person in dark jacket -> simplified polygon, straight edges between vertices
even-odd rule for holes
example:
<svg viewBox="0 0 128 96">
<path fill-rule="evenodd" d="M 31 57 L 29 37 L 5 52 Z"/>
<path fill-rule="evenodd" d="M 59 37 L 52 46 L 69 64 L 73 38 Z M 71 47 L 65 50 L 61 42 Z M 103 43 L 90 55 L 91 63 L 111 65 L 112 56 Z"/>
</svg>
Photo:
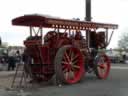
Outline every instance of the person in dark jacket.
<svg viewBox="0 0 128 96">
<path fill-rule="evenodd" d="M 8 57 L 8 71 L 13 70 L 15 69 L 16 65 L 16 61 L 14 57 L 13 56 L 9 56 L 11 57 Z"/>
<path fill-rule="evenodd" d="M 124 53 L 123 58 L 123 63 L 125 63 L 126 59 L 126 55 Z"/>
</svg>

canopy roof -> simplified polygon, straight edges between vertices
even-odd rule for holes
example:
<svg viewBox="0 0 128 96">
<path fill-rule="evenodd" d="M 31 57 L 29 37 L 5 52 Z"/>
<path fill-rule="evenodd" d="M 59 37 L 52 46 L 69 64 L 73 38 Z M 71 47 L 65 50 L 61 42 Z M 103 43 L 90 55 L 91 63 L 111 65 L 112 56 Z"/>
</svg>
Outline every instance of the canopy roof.
<svg viewBox="0 0 128 96">
<path fill-rule="evenodd" d="M 49 16 L 36 14 L 32 14 L 30 15 L 26 15 L 18 17 L 13 19 L 12 22 L 13 25 L 26 26 L 41 27 L 55 28 L 66 29 L 79 29 L 83 30 L 81 29 L 92 28 L 104 28 L 113 29 L 117 29 L 118 27 L 118 25 L 116 24 L 108 24 L 104 23 L 92 22 L 83 21 L 73 20 L 63 19 Z"/>
</svg>

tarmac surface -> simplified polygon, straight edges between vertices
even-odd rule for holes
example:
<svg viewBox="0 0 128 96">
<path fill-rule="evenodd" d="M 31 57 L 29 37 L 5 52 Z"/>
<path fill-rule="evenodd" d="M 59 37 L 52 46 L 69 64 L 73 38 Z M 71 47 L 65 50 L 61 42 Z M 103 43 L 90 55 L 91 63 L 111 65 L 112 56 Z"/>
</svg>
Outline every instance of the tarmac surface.
<svg viewBox="0 0 128 96">
<path fill-rule="evenodd" d="M 0 74 L 0 96 L 128 96 L 128 64 L 112 64 L 112 66 L 111 71 L 109 77 L 105 80 L 101 80 L 97 79 L 95 75 L 93 74 L 86 74 L 83 80 L 80 82 L 76 84 L 70 85 L 54 86 L 56 85 L 50 84 L 41 85 L 38 87 L 29 88 L 23 89 L 11 89 L 9 88 L 11 84 L 14 73 L 14 71 L 6 72 L 8 71 L 1 71 Z"/>
</svg>

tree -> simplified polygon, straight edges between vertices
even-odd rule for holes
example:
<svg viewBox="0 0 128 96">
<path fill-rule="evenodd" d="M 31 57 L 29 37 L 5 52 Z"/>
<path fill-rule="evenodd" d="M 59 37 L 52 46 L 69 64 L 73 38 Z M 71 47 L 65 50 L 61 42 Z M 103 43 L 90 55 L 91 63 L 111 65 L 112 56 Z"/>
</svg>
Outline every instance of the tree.
<svg viewBox="0 0 128 96">
<path fill-rule="evenodd" d="M 124 49 L 124 50 L 128 49 L 128 33 L 123 33 L 121 36 L 120 41 L 119 39 L 118 44 L 119 48 Z"/>
</svg>

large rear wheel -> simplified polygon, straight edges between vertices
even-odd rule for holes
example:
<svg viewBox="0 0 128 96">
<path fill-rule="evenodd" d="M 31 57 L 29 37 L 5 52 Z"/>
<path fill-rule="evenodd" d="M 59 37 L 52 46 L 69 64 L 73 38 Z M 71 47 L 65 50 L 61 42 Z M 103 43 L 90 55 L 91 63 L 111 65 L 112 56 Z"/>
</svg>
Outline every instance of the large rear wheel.
<svg viewBox="0 0 128 96">
<path fill-rule="evenodd" d="M 109 57 L 105 54 L 100 54 L 96 56 L 94 69 L 95 71 L 96 76 L 100 79 L 106 79 L 108 77 L 110 70 L 110 65 L 111 67 L 110 62 L 110 61 Z"/>
<path fill-rule="evenodd" d="M 56 77 L 58 82 L 59 79 L 59 83 L 73 84 L 76 83 L 81 80 L 84 74 L 84 66 L 83 57 L 79 49 L 75 48 L 71 46 L 67 46 L 60 48 L 57 53 L 55 59 L 55 71 Z"/>
</svg>

